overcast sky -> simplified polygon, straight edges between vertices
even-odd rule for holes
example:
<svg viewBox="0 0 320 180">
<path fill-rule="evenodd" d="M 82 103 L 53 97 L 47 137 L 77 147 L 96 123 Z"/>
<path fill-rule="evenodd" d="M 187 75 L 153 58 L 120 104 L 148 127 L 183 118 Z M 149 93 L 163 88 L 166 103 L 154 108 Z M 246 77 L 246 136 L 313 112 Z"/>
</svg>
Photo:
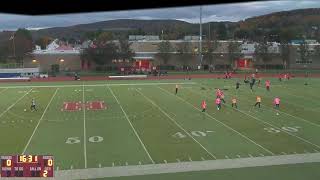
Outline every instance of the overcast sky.
<svg viewBox="0 0 320 180">
<path fill-rule="evenodd" d="M 116 19 L 175 19 L 182 20 L 193 23 L 199 23 L 199 6 L 192 6 L 190 7 L 169 8 L 157 9 L 122 11 L 108 12 L 90 13 L 68 14 L 45 16 L 31 16 L 7 14 L 0 14 L 0 30 L 14 30 L 18 28 L 36 28 L 68 26 L 77 24 L 81 24 Z M 283 0 L 279 1 L 269 1 L 226 4 L 203 6 L 203 22 L 214 21 L 239 21 L 254 16 L 262 15 L 274 12 L 297 9 L 312 8 L 320 8 L 320 0 Z"/>
</svg>

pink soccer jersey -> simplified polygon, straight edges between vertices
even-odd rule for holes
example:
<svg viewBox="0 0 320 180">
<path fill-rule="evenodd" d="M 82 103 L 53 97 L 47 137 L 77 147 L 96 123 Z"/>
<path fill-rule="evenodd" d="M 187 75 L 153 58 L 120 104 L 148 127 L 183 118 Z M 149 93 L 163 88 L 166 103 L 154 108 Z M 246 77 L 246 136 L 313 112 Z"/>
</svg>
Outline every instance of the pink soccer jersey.
<svg viewBox="0 0 320 180">
<path fill-rule="evenodd" d="M 221 103 L 221 99 L 219 98 L 218 97 L 215 101 L 216 104 L 220 104 Z"/>
<path fill-rule="evenodd" d="M 274 104 L 280 104 L 280 98 L 275 98 L 274 100 Z"/>
</svg>

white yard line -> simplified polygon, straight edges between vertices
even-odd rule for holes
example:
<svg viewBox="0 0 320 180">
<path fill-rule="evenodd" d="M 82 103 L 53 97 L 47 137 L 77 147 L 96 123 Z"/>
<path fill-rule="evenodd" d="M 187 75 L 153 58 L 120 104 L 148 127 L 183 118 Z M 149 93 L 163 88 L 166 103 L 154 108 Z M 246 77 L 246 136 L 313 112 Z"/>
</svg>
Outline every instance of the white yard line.
<svg viewBox="0 0 320 180">
<path fill-rule="evenodd" d="M 236 108 L 235 110 L 240 112 L 258 121 L 263 124 L 266 124 L 274 128 L 283 132 L 296 138 L 301 140 L 302 141 L 306 143 L 314 146 L 320 149 L 320 145 L 315 144 L 301 137 L 284 130 L 283 130 L 280 128 L 274 125 L 259 118 L 251 115 L 247 113 Z M 230 105 L 224 104 L 227 106 L 231 107 Z M 209 96 L 205 95 L 203 96 L 207 97 Z"/>
<path fill-rule="evenodd" d="M 0 91 L 0 94 L 7 90 L 9 88 L 4 88 L 4 89 Z"/>
<path fill-rule="evenodd" d="M 34 135 L 37 130 L 37 129 L 39 126 L 45 114 L 53 99 L 56 95 L 59 89 L 58 87 L 55 92 L 51 98 L 44 111 L 37 124 L 33 131 L 33 132 L 28 141 L 25 147 L 24 148 L 23 152 L 21 153 L 23 154 L 25 153 Z"/>
<path fill-rule="evenodd" d="M 292 115 L 283 111 L 277 110 L 272 108 L 265 105 L 261 105 L 268 108 L 274 111 L 283 113 L 294 118 L 305 122 L 315 126 L 320 127 L 320 124 L 314 123 L 310 121 L 297 116 Z M 306 108 L 307 110 L 311 110 L 317 112 L 319 111 L 315 110 L 312 110 L 312 109 L 297 105 L 298 104 L 295 104 L 287 102 L 285 103 L 291 104 L 295 106 L 302 107 L 302 108 Z M 289 92 L 288 94 L 290 95 Z M 270 98 L 270 95 L 269 96 Z"/>
<path fill-rule="evenodd" d="M 81 86 L 90 87 L 97 87 L 114 86 L 134 86 L 151 85 L 165 85 L 188 84 L 196 84 L 195 82 L 183 83 L 176 82 L 172 83 L 131 83 L 115 84 L 117 83 L 111 84 L 91 84 L 83 85 L 85 84 L 79 85 L 81 84 L 77 85 L 42 85 L 36 86 L 38 85 L 28 86 L 23 86 L 25 85 L 17 86 L 12 86 L 0 87 L 1 88 L 6 88 L 10 89 L 19 88 L 42 88 L 49 87 L 47 88 L 53 87 L 51 88 L 66 87 L 83 87 Z"/>
<path fill-rule="evenodd" d="M 320 146 L 311 142 L 310 141 L 305 139 L 301 137 L 291 133 L 287 131 L 283 130 L 280 128 L 272 124 L 262 120 L 262 119 L 256 117 L 246 113 L 245 112 L 238 109 L 234 109 L 246 115 L 251 117 L 256 120 L 262 123 L 262 124 L 266 124 L 285 133 L 292 136 L 297 138 L 304 142 L 312 145 L 320 149 Z"/>
<path fill-rule="evenodd" d="M 183 162 L 163 164 L 153 164 L 145 165 L 127 166 L 115 167 L 93 168 L 88 169 L 68 170 L 61 170 L 55 172 L 55 179 L 63 180 L 66 179 L 70 180 L 75 179 L 91 179 L 111 177 L 131 176 L 144 175 L 158 174 L 169 173 L 188 172 L 203 171 L 225 169 L 246 168 L 261 167 L 279 165 L 301 164 L 304 163 L 315 163 L 320 162 L 320 153 L 314 153 L 312 154 L 284 155 L 274 156 L 255 157 L 243 158 L 230 159 L 214 160 L 203 161 Z"/>
<path fill-rule="evenodd" d="M 152 104 L 156 107 L 166 116 L 178 127 L 182 130 L 192 139 L 203 149 L 212 157 L 215 159 L 217 158 L 209 151 L 198 141 L 187 131 L 179 124 L 170 116 L 164 111 L 154 102 L 149 98 L 145 96 L 142 92 L 136 89 L 137 92 L 139 93 Z"/>
<path fill-rule="evenodd" d="M 222 122 L 210 115 L 211 114 L 205 113 L 207 116 L 219 123 L 228 129 L 236 133 L 250 142 L 254 144 L 264 150 L 272 155 L 274 155 L 274 153 L 261 145 L 254 141 L 248 137 L 246 136 L 234 129 Z M 195 109 L 199 111 L 200 111 L 202 110 L 198 108 L 193 105 L 182 98 L 178 96 L 174 96 L 176 97 L 187 104 L 191 106 Z M 160 87 L 158 87 L 158 88 L 167 93 L 171 95 L 174 95 L 172 94 L 166 90 Z"/>
<path fill-rule="evenodd" d="M 84 130 L 83 132 L 84 136 L 84 156 L 85 168 L 87 168 L 87 153 L 86 140 L 87 142 L 86 135 L 86 112 L 85 101 L 84 86 L 85 88 L 84 83 L 82 87 L 83 96 L 82 100 L 83 104 L 82 103 L 83 107 L 83 111 L 84 121 L 83 123 L 84 127 L 83 131 Z"/>
<path fill-rule="evenodd" d="M 139 136 L 137 132 L 131 122 L 127 115 L 127 114 L 124 110 L 122 106 L 116 96 L 113 92 L 111 88 L 108 86 L 107 86 L 109 90 L 113 96 L 120 107 L 127 120 L 130 125 L 136 136 L 143 148 L 149 158 L 154 165 L 155 163 L 150 154 L 145 145 Z"/>
<path fill-rule="evenodd" d="M 31 89 L 27 92 L 14 103 L 10 106 L 4 111 L 0 114 L 0 118 L 14 106 L 22 99 L 33 90 Z"/>
</svg>

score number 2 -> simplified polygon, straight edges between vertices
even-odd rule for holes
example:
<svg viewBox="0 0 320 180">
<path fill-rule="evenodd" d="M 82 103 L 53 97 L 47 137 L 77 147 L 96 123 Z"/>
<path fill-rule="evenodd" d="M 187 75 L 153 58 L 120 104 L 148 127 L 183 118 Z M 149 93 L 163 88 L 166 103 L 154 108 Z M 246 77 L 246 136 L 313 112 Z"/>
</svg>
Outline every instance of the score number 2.
<svg viewBox="0 0 320 180">
<path fill-rule="evenodd" d="M 48 172 L 49 171 L 45 170 L 43 172 L 43 177 L 47 177 Z"/>
<path fill-rule="evenodd" d="M 53 160 L 52 159 L 48 159 L 47 161 L 47 165 L 48 167 L 52 167 L 53 165 Z M 42 176 L 43 177 L 47 177 L 48 175 L 48 171 L 46 170 L 44 170 Z"/>
</svg>

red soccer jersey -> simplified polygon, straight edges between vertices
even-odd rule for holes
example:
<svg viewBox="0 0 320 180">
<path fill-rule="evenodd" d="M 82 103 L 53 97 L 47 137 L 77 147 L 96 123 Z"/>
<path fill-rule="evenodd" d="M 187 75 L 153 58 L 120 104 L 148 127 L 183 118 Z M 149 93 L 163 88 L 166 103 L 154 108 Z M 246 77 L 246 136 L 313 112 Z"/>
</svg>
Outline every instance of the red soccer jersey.
<svg viewBox="0 0 320 180">
<path fill-rule="evenodd" d="M 270 81 L 268 79 L 265 83 L 265 84 L 268 88 L 270 85 Z"/>
<path fill-rule="evenodd" d="M 203 109 L 205 109 L 207 105 L 205 101 L 202 101 L 201 105 Z"/>
</svg>

